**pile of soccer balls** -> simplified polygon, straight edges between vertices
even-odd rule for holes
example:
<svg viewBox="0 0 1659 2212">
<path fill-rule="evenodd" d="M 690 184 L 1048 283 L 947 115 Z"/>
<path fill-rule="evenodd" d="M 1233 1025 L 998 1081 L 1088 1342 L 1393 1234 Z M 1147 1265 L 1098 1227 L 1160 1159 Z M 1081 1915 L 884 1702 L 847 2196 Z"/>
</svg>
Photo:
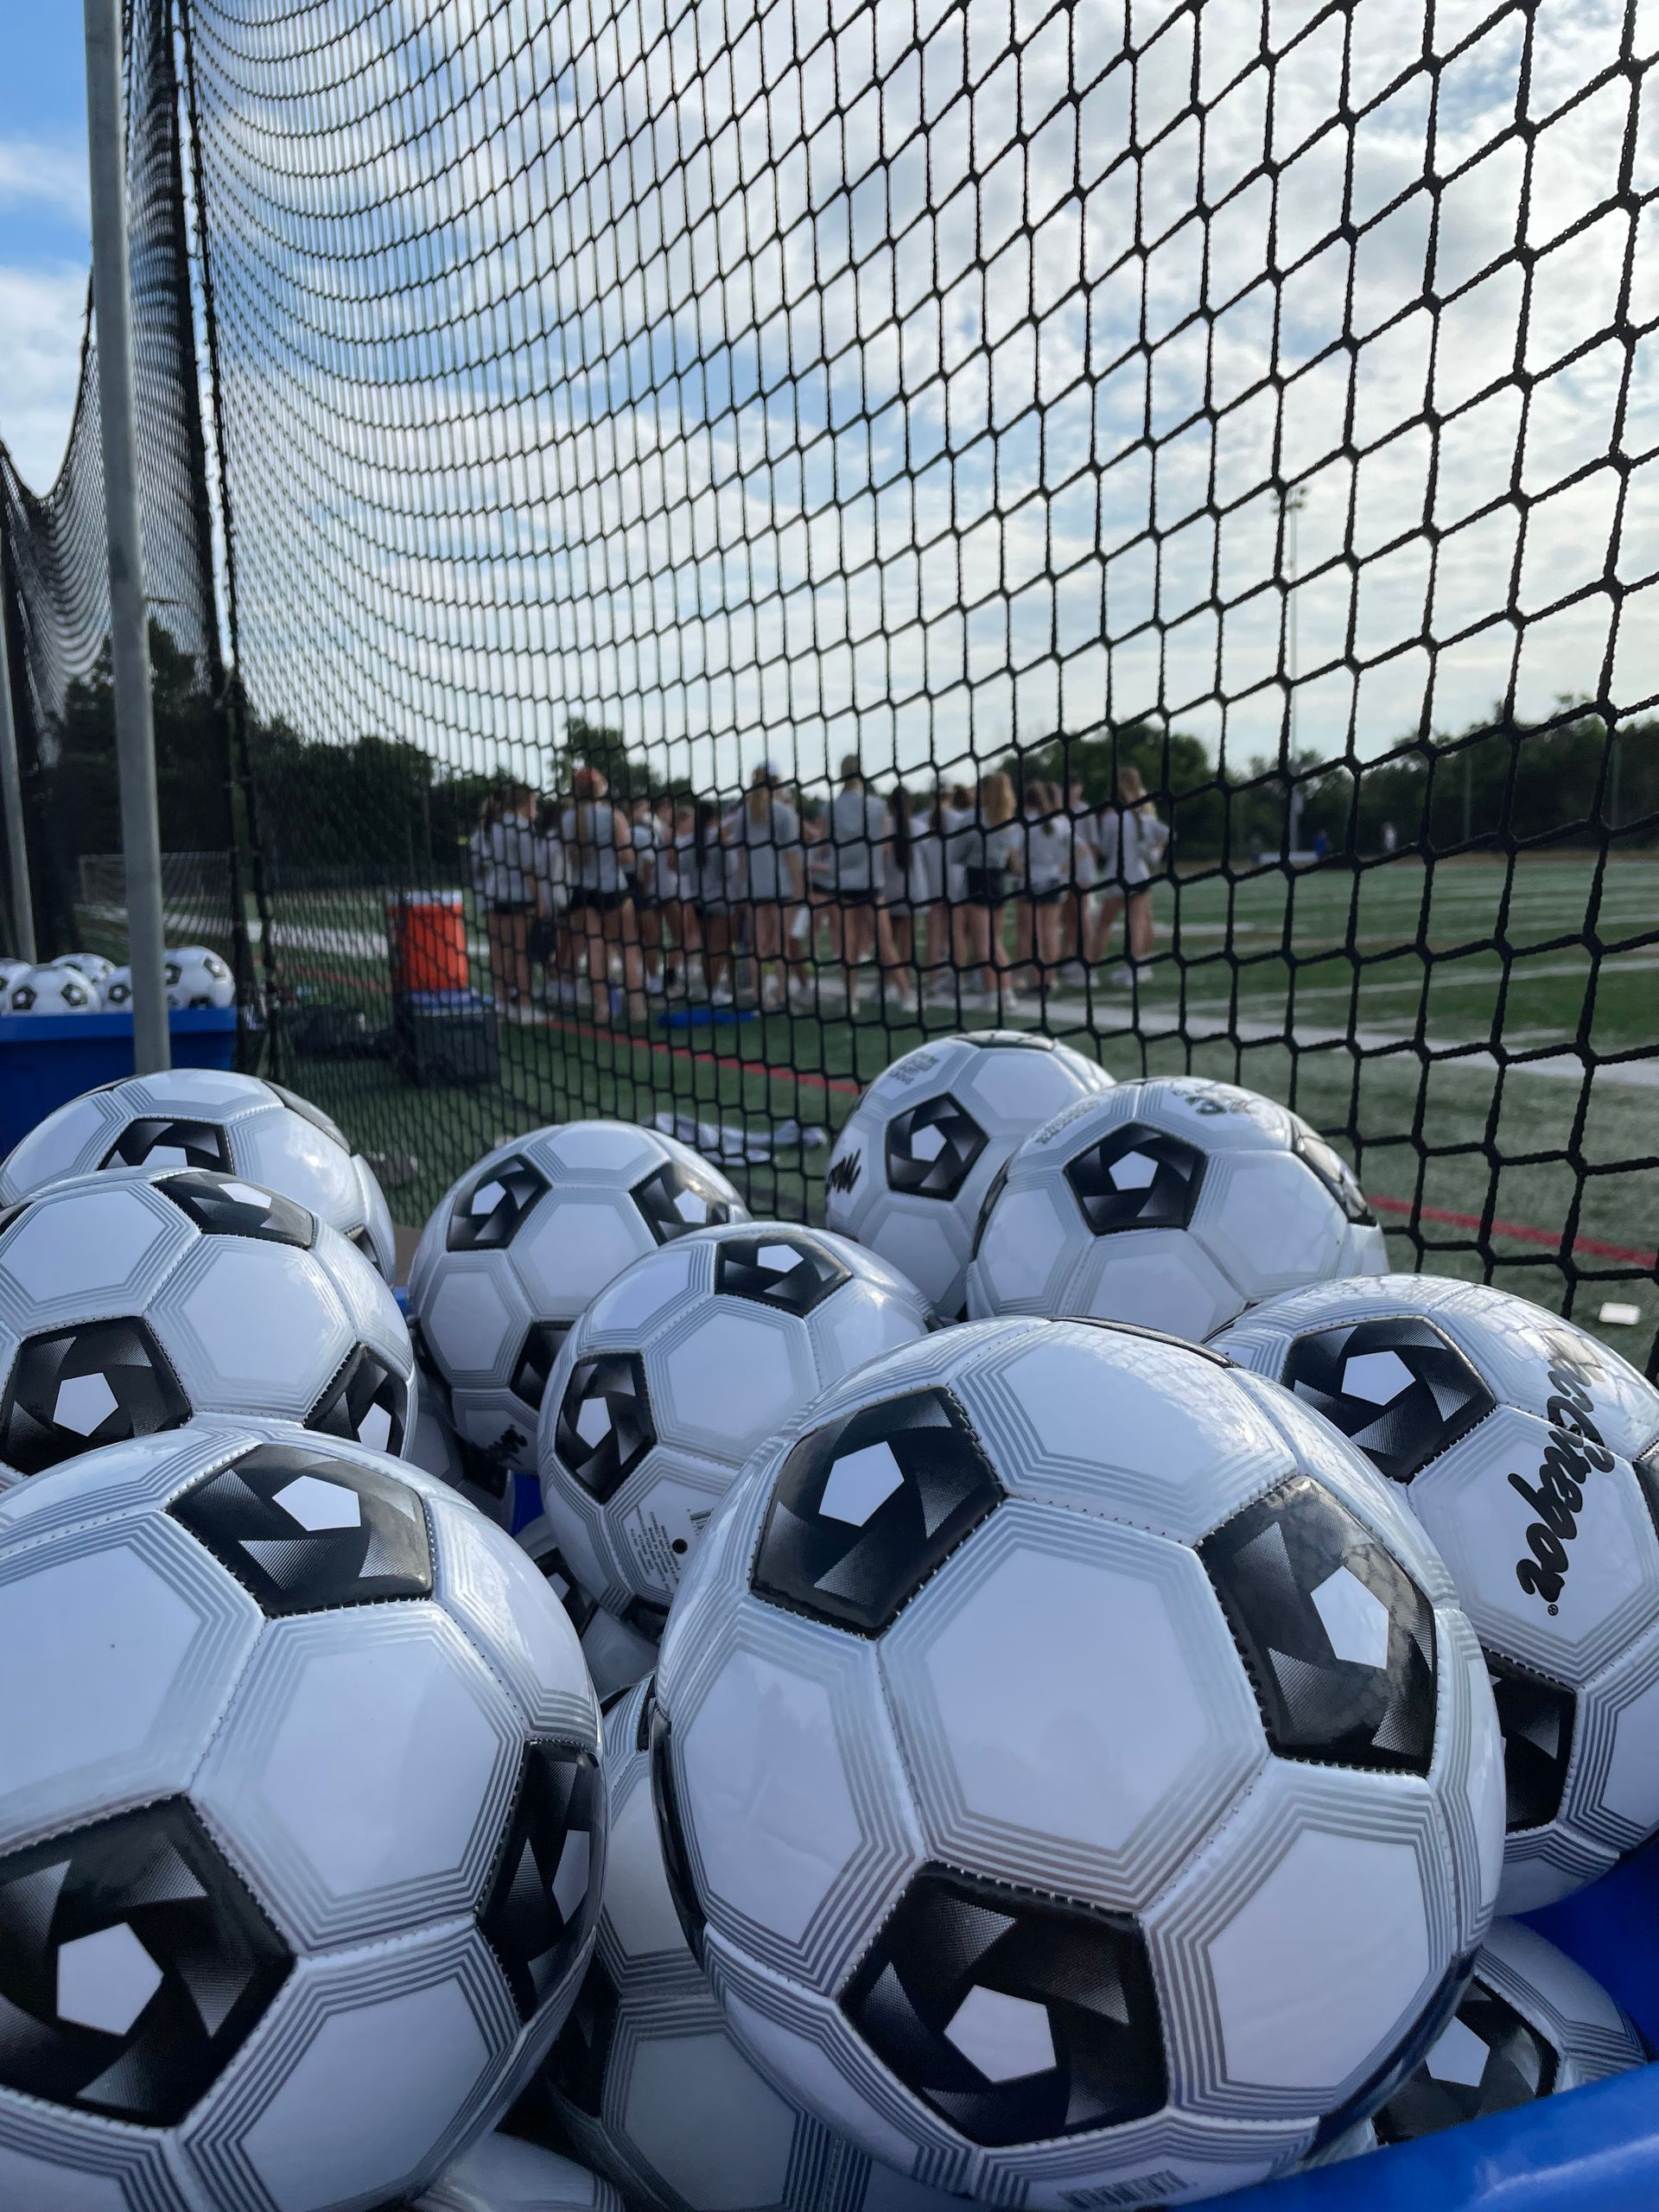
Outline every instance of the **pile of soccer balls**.
<svg viewBox="0 0 1659 2212">
<path fill-rule="evenodd" d="M 674 1139 L 620 1122 L 572 1122 L 500 1144 L 448 1192 L 423 1233 L 400 1313 L 385 1201 L 328 1118 L 273 1084 L 193 1071 L 111 1085 L 45 1121 L 0 1168 L 0 2204 L 277 2212 L 416 2203 L 435 2211 L 921 2212 L 954 2198 L 1036 2206 L 1178 2204 L 1435 2131 L 1643 2063 L 1638 2031 L 1588 1975 L 1504 1911 L 1527 1911 L 1606 1873 L 1659 1827 L 1659 1392 L 1570 1323 L 1488 1288 L 1385 1273 L 1382 1239 L 1349 1166 L 1300 1118 L 1245 1090 L 1190 1078 L 1122 1084 L 1046 1039 L 982 1032 L 906 1055 L 865 1091 L 829 1162 L 826 1230 L 753 1218 L 728 1178 Z"/>
<path fill-rule="evenodd" d="M 131 1005 L 130 969 L 100 955 L 77 952 L 40 965 L 0 957 L 0 1013 L 19 1014 L 62 1014 L 127 1010 Z M 231 966 L 218 954 L 203 945 L 168 949 L 164 957 L 163 981 L 168 1008 L 229 1007 L 236 1002 L 236 987 Z"/>
</svg>

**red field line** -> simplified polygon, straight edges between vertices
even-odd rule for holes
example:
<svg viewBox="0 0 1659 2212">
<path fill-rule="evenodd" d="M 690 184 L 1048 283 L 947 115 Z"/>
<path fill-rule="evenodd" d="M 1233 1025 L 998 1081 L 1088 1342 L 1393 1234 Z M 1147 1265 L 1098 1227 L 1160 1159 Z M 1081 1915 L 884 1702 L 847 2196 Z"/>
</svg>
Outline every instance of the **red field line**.
<svg viewBox="0 0 1659 2212">
<path fill-rule="evenodd" d="M 1481 1217 L 1428 1205 L 1415 1208 L 1411 1201 L 1368 1193 L 1370 1204 L 1376 1209 L 1396 1214 L 1416 1214 L 1421 1221 L 1478 1230 L 1482 1226 Z M 1573 1252 L 1610 1260 L 1650 1270 L 1659 1267 L 1659 1252 L 1625 1247 L 1581 1235 L 1573 1239 Z M 1494 1218 L 1489 1227 L 1492 1235 L 1549 1247 L 1559 1251 L 1560 1239 L 1558 1234 L 1539 1227 Z"/>
<path fill-rule="evenodd" d="M 766 1078 L 790 1082 L 812 1089 L 859 1096 L 865 1086 L 851 1077 L 834 1077 L 812 1071 L 802 1071 L 760 1061 L 668 1044 L 619 1030 L 609 1030 L 594 1024 L 558 1018 L 547 1020 L 547 1027 L 598 1039 L 607 1039 L 632 1051 L 645 1050 L 655 1054 L 721 1067 L 728 1067 Z"/>
</svg>

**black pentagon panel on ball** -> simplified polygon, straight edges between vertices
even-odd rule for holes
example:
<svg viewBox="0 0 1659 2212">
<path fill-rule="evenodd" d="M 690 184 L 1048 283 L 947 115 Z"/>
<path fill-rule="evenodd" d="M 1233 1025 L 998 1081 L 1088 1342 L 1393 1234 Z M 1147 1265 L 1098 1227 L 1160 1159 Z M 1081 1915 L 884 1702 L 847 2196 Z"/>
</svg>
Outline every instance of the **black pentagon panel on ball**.
<svg viewBox="0 0 1659 2212">
<path fill-rule="evenodd" d="M 576 1362 L 567 1382 L 556 1421 L 555 1443 L 560 1459 L 579 1484 L 601 1504 L 609 1501 L 653 1447 L 655 1440 L 643 1362 L 636 1353 L 601 1354 Z"/>
<path fill-rule="evenodd" d="M 692 1872 L 672 1770 L 671 1725 L 656 1698 L 653 1686 L 647 1694 L 640 1722 L 641 1731 L 648 1731 L 652 1801 L 666 1883 L 688 1948 L 701 1963 L 703 1953 L 704 1920 Z"/>
<path fill-rule="evenodd" d="M 25 1475 L 36 1474 L 92 1449 L 176 1428 L 192 1418 L 190 1402 L 149 1325 L 136 1317 L 84 1323 L 23 1339 L 0 1405 L 0 1459 Z"/>
<path fill-rule="evenodd" d="M 168 1166 L 226 1172 L 232 1166 L 226 1134 L 220 1126 L 196 1119 L 159 1116 L 137 1119 L 129 1122 L 99 1165 L 103 1168 Z"/>
<path fill-rule="evenodd" d="M 633 1187 L 630 1195 L 659 1246 L 705 1229 L 722 1225 L 742 1216 L 734 1211 L 731 1199 L 712 1182 L 671 1160 Z"/>
<path fill-rule="evenodd" d="M 295 1201 L 230 1175 L 202 1170 L 190 1170 L 160 1178 L 156 1187 L 180 1208 L 204 1235 L 238 1236 L 308 1249 L 315 1243 L 315 1217 Z"/>
<path fill-rule="evenodd" d="M 1408 1314 L 1334 1325 L 1299 1338 L 1289 1347 L 1281 1381 L 1352 1440 L 1384 1476 L 1404 1484 L 1494 1410 L 1496 1401 L 1463 1352 L 1428 1320 Z"/>
<path fill-rule="evenodd" d="M 561 2099 L 596 2121 L 601 2117 L 602 2096 L 619 2009 L 618 1990 L 601 1957 L 594 1955 L 572 2008 L 547 2060 L 545 2073 L 548 2084 Z"/>
<path fill-rule="evenodd" d="M 536 1323 L 529 1329 L 514 1367 L 511 1386 L 513 1394 L 533 1408 L 539 1408 L 551 1373 L 569 1331 L 570 1323 Z"/>
<path fill-rule="evenodd" d="M 542 1173 L 527 1157 L 512 1155 L 487 1167 L 458 1196 L 451 1210 L 445 1242 L 449 1251 L 502 1249 L 510 1243 L 532 1208 L 550 1187 Z"/>
<path fill-rule="evenodd" d="M 137 2125 L 162 2127 L 179 2124 L 218 2078 L 266 2011 L 293 1965 L 289 1951 L 183 1801 L 171 1799 L 95 1823 L 0 1859 L 0 2086 L 29 2097 Z"/>
<path fill-rule="evenodd" d="M 888 1185 L 894 1192 L 948 1201 L 955 1198 L 986 1147 L 986 1134 L 953 1096 L 944 1093 L 896 1114 L 887 1124 L 884 1141 Z"/>
<path fill-rule="evenodd" d="M 1167 2096 L 1160 2018 L 1145 1939 L 1135 1921 L 930 1867 L 914 1877 L 839 2000 L 850 2024 L 900 2082 L 968 2140 L 989 2147 L 1008 2147 L 1124 2125 L 1158 2112 Z"/>
<path fill-rule="evenodd" d="M 1334 1147 L 1313 1131 L 1298 1129 L 1293 1141 L 1294 1151 L 1327 1188 L 1349 1221 L 1360 1225 L 1376 1226 L 1376 1217 L 1352 1168 Z"/>
<path fill-rule="evenodd" d="M 747 1299 L 804 1319 L 852 1277 L 851 1269 L 826 1245 L 806 1235 L 772 1232 L 724 1240 L 716 1254 L 714 1287 L 716 1293 Z"/>
<path fill-rule="evenodd" d="M 352 1147 L 340 1128 L 326 1112 L 308 1099 L 281 1084 L 264 1077 L 266 1086 L 283 1105 L 308 1122 L 344 1151 L 350 1152 Z"/>
<path fill-rule="evenodd" d="M 1578 1702 L 1573 1691 L 1497 1658 L 1489 1650 L 1485 1656 L 1504 1746 L 1507 1830 L 1513 1834 L 1547 1827 L 1559 1818 L 1573 1754 Z"/>
<path fill-rule="evenodd" d="M 1375 2115 L 1377 2140 L 1386 2145 L 1414 2139 L 1517 2107 L 1554 2093 L 1559 2069 L 1556 2052 L 1508 1999 L 1476 1976 L 1455 2012 L 1456 2029 L 1427 2051 L 1414 2070 Z"/>
<path fill-rule="evenodd" d="M 957 1402 L 942 1389 L 922 1389 L 861 1409 L 806 1435 L 791 1449 L 775 1481 L 751 1577 L 755 1594 L 788 1609 L 869 1637 L 881 1632 L 963 1541 L 1003 1499 L 1002 1487 Z"/>
<path fill-rule="evenodd" d="M 401 1481 L 317 1448 L 286 1443 L 257 1445 L 226 1467 L 205 1476 L 172 1502 L 168 1511 L 251 1592 L 268 1617 L 278 1618 L 365 1603 L 425 1598 L 433 1588 L 432 1554 L 424 1509 L 416 1493 Z"/>
<path fill-rule="evenodd" d="M 535 1565 L 567 1614 L 578 1637 L 590 1625 L 598 1610 L 598 1603 L 580 1586 L 562 1551 L 555 1545 L 538 1546 L 532 1556 Z"/>
<path fill-rule="evenodd" d="M 1095 1236 L 1137 1229 L 1186 1227 L 1198 1197 L 1206 1156 L 1195 1146 L 1145 1125 L 1131 1122 L 1116 1129 L 1069 1162 L 1064 1173 L 1088 1226 Z"/>
<path fill-rule="evenodd" d="M 1199 1551 L 1253 1681 L 1271 1749 L 1286 1758 L 1427 1776 L 1433 1760 L 1438 1691 L 1434 1622 L 1431 1605 L 1395 1559 L 1332 1493 L 1305 1475 L 1295 1475 L 1236 1515 L 1201 1544 Z"/>
<path fill-rule="evenodd" d="M 304 1427 L 397 1456 L 401 1451 L 408 1427 L 410 1392 L 406 1380 L 375 1352 L 360 1344 L 353 1349 L 305 1419 Z"/>
<path fill-rule="evenodd" d="M 605 1797 L 597 1761 L 584 1747 L 540 1740 L 527 1746 L 509 1823 L 478 1911 L 479 1925 L 503 1970 L 521 2020 L 529 2020 L 565 1973 L 597 1921 L 605 1843 Z"/>
</svg>

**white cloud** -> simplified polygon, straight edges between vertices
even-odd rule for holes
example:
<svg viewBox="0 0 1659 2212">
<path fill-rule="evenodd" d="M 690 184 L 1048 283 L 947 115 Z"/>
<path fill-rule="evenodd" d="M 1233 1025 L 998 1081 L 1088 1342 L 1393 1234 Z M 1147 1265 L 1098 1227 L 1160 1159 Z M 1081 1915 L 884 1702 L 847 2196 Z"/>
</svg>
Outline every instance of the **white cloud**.
<svg viewBox="0 0 1659 2212">
<path fill-rule="evenodd" d="M 56 144 L 16 137 L 0 137 L 0 212 L 31 206 L 43 208 L 84 228 L 88 225 L 88 174 L 85 153 Z"/>
<path fill-rule="evenodd" d="M 17 470 L 30 488 L 44 493 L 54 479 L 63 455 L 74 410 L 87 284 L 86 268 L 60 264 L 43 268 L 25 269 L 0 265 L 0 329 L 6 333 L 4 398 L 0 429 Z"/>
</svg>

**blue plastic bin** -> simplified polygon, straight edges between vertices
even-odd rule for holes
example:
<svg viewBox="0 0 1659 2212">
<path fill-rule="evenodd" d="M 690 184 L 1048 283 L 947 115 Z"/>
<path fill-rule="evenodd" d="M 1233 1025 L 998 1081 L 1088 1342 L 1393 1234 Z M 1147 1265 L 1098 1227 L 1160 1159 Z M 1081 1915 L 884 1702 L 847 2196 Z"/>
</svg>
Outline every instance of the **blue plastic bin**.
<svg viewBox="0 0 1659 2212">
<path fill-rule="evenodd" d="M 130 1011 L 92 1014 L 0 1015 L 0 1156 L 3 1156 L 34 1125 L 60 1105 L 87 1090 L 134 1073 L 133 1027 Z M 173 1059 L 175 1065 L 229 1070 L 234 1065 L 238 1016 L 234 1007 L 178 1009 L 168 1014 Z"/>
</svg>

